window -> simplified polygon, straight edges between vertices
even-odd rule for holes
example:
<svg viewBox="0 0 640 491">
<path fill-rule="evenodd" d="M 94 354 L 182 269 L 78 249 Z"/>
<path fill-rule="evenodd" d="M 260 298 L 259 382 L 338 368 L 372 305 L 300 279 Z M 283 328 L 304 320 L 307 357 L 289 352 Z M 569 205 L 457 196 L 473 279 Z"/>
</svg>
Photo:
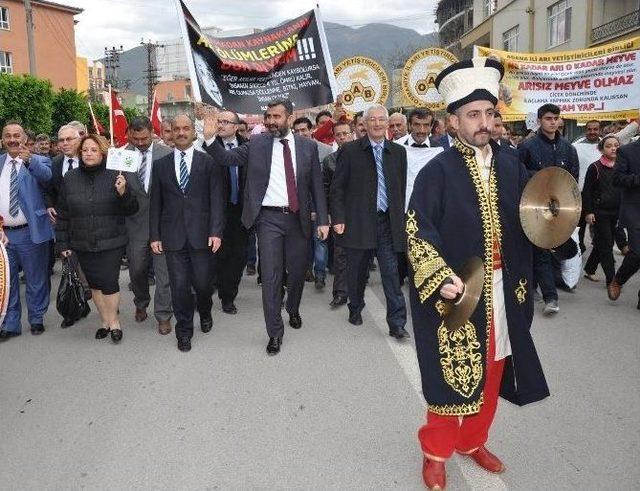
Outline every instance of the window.
<svg viewBox="0 0 640 491">
<path fill-rule="evenodd" d="M 4 7 L 0 7 L 0 29 L 8 30 L 10 29 L 9 18 L 9 13 L 8 8 Z"/>
<path fill-rule="evenodd" d="M 511 52 L 518 52 L 519 30 L 519 25 L 517 25 L 503 33 L 503 50 Z"/>
<path fill-rule="evenodd" d="M 483 0 L 483 18 L 486 18 L 492 15 L 495 11 L 496 5 L 496 1 L 494 0 Z"/>
<path fill-rule="evenodd" d="M 12 55 L 8 52 L 0 51 L 0 73 L 13 73 L 12 62 Z"/>
<path fill-rule="evenodd" d="M 561 0 L 548 8 L 548 47 L 552 47 L 563 43 L 569 40 L 571 36 L 571 6 L 569 0 Z"/>
</svg>

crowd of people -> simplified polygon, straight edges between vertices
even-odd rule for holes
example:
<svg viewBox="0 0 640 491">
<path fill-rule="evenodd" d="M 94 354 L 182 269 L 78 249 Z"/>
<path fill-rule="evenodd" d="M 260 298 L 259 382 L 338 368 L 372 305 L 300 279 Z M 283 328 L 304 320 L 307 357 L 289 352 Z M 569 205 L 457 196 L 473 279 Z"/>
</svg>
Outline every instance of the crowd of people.
<svg viewBox="0 0 640 491">
<path fill-rule="evenodd" d="M 41 335 L 50 298 L 50 278 L 56 256 L 67 258 L 79 274 L 102 319 L 95 338 L 111 337 L 116 343 L 124 337 L 119 316 L 119 274 L 123 261 L 128 268 L 130 289 L 134 292 L 135 322 L 147 320 L 153 283 L 153 311 L 159 334 L 170 334 L 174 317 L 179 350 L 190 350 L 196 310 L 203 333 L 212 330 L 212 296 L 217 292 L 224 314 L 237 314 L 236 298 L 243 274 L 259 275 L 270 354 L 279 352 L 284 332 L 281 308 L 286 307 L 291 328 L 302 327 L 299 307 L 305 281 L 314 282 L 317 289 L 324 290 L 328 271 L 333 275 L 330 308 L 349 304 L 348 322 L 360 326 L 369 271 L 379 267 L 386 301 L 389 333 L 400 340 L 408 338 L 406 306 L 401 287 L 408 273 L 405 224 L 406 154 L 402 147 L 453 147 L 457 136 L 449 115 L 439 121 L 428 108 L 390 114 L 381 106 L 374 106 L 350 120 L 339 102 L 334 113 L 322 110 L 315 118 L 295 117 L 290 102 L 276 101 L 265 111 L 264 124 L 252 128 L 233 111 L 196 111 L 197 120 L 185 114 L 163 122 L 161 135 L 155 135 L 149 118 L 139 117 L 129 123 L 127 149 L 139 152 L 141 165 L 136 173 L 120 173 L 106 169 L 108 142 L 104 137 L 88 133 L 84 124 L 73 121 L 59 128 L 56 139 L 33 134 L 16 121 L 8 121 L 2 130 L 0 209 L 11 268 L 11 297 L 0 335 L 2 341 L 22 333 L 18 273 L 22 272 L 31 333 Z M 638 269 L 637 171 L 631 142 L 639 124 L 587 122 L 584 136 L 572 144 L 561 134 L 563 122 L 558 107 L 548 103 L 538 110 L 539 129 L 521 138 L 495 111 L 491 133 L 492 141 L 518 157 L 530 174 L 550 165 L 562 167 L 578 180 L 584 196 L 579 245 L 583 253 L 585 231 L 590 231 L 593 246 L 584 268 L 584 278 L 597 282 L 596 268 L 601 265 L 610 299 L 618 299 L 623 285 Z M 548 316 L 559 311 L 557 286 L 574 291 L 559 278 L 561 261 L 554 251 L 534 248 L 535 281 Z M 625 256 L 621 267 L 615 272 L 614 242 Z M 75 322 L 62 318 L 62 328 Z"/>
</svg>

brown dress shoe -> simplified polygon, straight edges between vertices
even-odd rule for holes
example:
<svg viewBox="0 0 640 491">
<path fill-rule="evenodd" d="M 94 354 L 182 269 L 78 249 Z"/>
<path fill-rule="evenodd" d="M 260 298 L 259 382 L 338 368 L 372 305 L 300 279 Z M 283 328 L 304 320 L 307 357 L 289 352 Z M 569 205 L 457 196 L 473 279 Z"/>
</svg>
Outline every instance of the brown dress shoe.
<svg viewBox="0 0 640 491">
<path fill-rule="evenodd" d="M 608 298 L 613 301 L 617 300 L 621 294 L 621 290 L 622 286 L 616 281 L 615 277 L 607 287 Z"/>
<path fill-rule="evenodd" d="M 161 335 L 165 335 L 169 334 L 172 330 L 172 326 L 170 320 L 165 320 L 163 321 L 158 321 L 158 331 Z"/>
<path fill-rule="evenodd" d="M 497 457 L 486 449 L 486 447 L 482 446 L 470 454 L 466 454 L 474 460 L 479 466 L 488 471 L 494 473 L 501 473 L 505 471 L 505 467 L 498 457 Z"/>
<path fill-rule="evenodd" d="M 136 322 L 142 322 L 146 320 L 148 316 L 145 308 L 136 308 L 135 314 L 135 318 Z"/>
<path fill-rule="evenodd" d="M 424 483 L 429 490 L 442 490 L 446 489 L 446 472 L 445 463 L 440 461 L 430 460 L 425 456 L 423 459 L 423 467 L 422 471 Z"/>
</svg>

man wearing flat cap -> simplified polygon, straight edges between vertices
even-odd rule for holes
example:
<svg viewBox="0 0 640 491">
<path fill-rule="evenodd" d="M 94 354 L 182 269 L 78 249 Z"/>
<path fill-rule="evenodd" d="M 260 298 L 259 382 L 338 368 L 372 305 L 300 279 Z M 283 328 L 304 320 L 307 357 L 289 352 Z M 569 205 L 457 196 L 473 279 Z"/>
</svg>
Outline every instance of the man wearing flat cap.
<svg viewBox="0 0 640 491">
<path fill-rule="evenodd" d="M 514 153 L 503 151 L 490 137 L 503 69 L 499 62 L 483 57 L 456 63 L 443 70 L 436 79 L 436 86 L 446 102 L 451 124 L 458 134 L 451 148 L 435 157 L 417 175 L 407 215 L 408 254 L 412 270 L 411 304 L 417 352 L 424 394 L 428 404 L 426 424 L 420 428 L 418 436 L 424 454 L 423 477 L 428 489 L 443 489 L 446 485 L 445 461 L 455 452 L 467 455 L 484 470 L 496 473 L 504 471 L 504 464 L 485 447 L 499 395 L 518 406 L 541 400 L 550 394 L 529 330 L 533 318 L 532 250 L 519 222 L 519 201 L 529 175 Z M 448 329 L 442 317 L 465 288 L 457 273 L 465 262 L 476 255 L 484 262 L 483 288 L 477 307 L 467 322 L 453 332 Z"/>
</svg>

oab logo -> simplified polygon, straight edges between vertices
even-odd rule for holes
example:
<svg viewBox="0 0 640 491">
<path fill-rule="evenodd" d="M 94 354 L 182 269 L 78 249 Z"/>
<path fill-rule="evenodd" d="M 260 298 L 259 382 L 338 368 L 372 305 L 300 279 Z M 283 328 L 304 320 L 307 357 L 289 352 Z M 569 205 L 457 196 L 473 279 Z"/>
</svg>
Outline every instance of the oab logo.
<svg viewBox="0 0 640 491">
<path fill-rule="evenodd" d="M 444 49 L 436 48 L 428 48 L 417 52 L 408 59 L 402 72 L 402 89 L 405 97 L 418 107 L 428 107 L 435 110 L 444 109 L 444 104 L 435 86 L 435 80 L 440 72 L 449 65 L 456 62 L 457 58 L 452 54 Z"/>
<path fill-rule="evenodd" d="M 342 95 L 343 103 L 346 109 L 352 112 L 359 112 L 374 104 L 384 104 L 389 96 L 389 80 L 382 66 L 372 59 L 366 57 L 357 56 L 343 60 L 334 70 L 339 91 Z"/>
</svg>

